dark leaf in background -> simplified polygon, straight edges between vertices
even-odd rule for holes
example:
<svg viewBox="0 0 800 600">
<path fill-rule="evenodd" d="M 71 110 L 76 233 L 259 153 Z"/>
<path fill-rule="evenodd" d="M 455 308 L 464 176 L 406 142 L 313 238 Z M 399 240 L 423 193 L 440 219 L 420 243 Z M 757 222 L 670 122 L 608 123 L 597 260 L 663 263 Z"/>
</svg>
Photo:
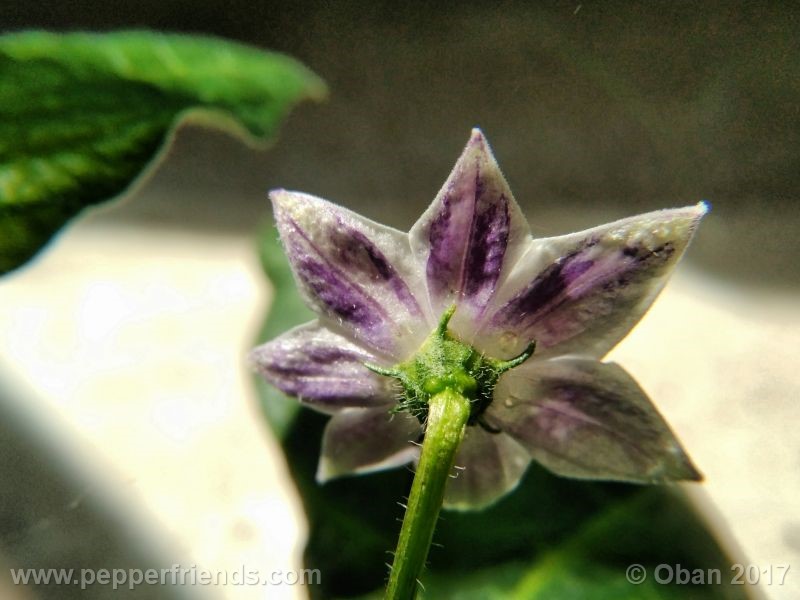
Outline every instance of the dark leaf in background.
<svg viewBox="0 0 800 600">
<path fill-rule="evenodd" d="M 214 38 L 133 31 L 104 34 L 77 33 L 61 34 L 33 31 L 0 36 L 0 274 L 12 270 L 33 256 L 65 222 L 85 207 L 112 198 L 125 190 L 162 150 L 176 124 L 188 116 L 196 121 L 232 130 L 252 142 L 269 140 L 292 106 L 305 98 L 321 99 L 326 93 L 323 82 L 298 62 L 285 56 Z"/>
</svg>

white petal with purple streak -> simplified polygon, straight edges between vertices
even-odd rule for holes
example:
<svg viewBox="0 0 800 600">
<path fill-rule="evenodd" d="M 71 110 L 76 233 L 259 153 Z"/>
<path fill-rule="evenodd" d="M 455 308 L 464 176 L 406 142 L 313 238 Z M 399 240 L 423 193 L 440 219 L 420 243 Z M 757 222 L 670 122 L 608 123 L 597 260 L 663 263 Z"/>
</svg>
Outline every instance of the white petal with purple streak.
<svg viewBox="0 0 800 600">
<path fill-rule="evenodd" d="M 528 224 L 521 213 L 482 133 L 476 129 L 447 181 L 432 204 L 412 228 L 409 234 L 412 248 L 425 274 L 433 314 L 441 314 L 452 302 L 457 302 L 467 310 L 461 309 L 455 317 L 479 316 L 500 285 L 505 274 L 521 254 L 529 238 Z"/>
<path fill-rule="evenodd" d="M 517 355 L 531 339 L 537 342 L 537 358 L 575 353 L 601 358 L 627 334 L 653 302 L 690 241 L 700 219 L 707 211 L 706 204 L 696 206 L 648 213 L 571 235 L 534 240 L 509 277 L 502 291 L 487 312 L 487 320 L 479 327 L 480 339 L 488 340 L 481 349 L 492 355 L 505 357 Z"/>
<path fill-rule="evenodd" d="M 344 475 L 365 473 L 399 466 L 414 461 L 419 456 L 419 448 L 415 443 L 419 438 L 421 430 L 418 420 L 407 413 L 390 414 L 391 405 L 379 408 L 361 409 L 347 409 L 333 416 L 325 427 L 320 458 L 317 473 L 317 481 L 322 482 Z"/>
<path fill-rule="evenodd" d="M 678 480 L 696 480 L 700 477 L 666 423 L 642 390 L 626 371 L 616 364 L 575 357 L 565 357 L 546 361 L 534 361 L 504 375 L 496 390 L 497 397 L 508 400 L 492 403 L 486 414 L 487 421 L 513 437 L 528 450 L 533 458 L 556 474 L 578 478 L 616 480 L 645 483 Z"/>
<path fill-rule="evenodd" d="M 321 320 L 297 329 L 253 351 L 253 362 L 266 379 L 315 408 L 333 414 L 325 432 L 318 472 L 321 481 L 349 473 L 362 473 L 405 464 L 418 458 L 419 422 L 407 413 L 389 414 L 399 391 L 391 378 L 379 376 L 363 367 L 365 362 L 388 367 L 411 359 L 452 303 L 459 307 L 449 325 L 452 336 L 495 359 L 516 357 L 534 339 L 537 353 L 531 360 L 502 376 L 482 419 L 502 432 L 493 434 L 478 426 L 469 426 L 456 460 L 458 477 L 448 483 L 445 503 L 452 508 L 478 508 L 493 502 L 515 487 L 532 457 L 557 474 L 573 477 L 647 482 L 700 477 L 671 431 L 637 384 L 621 367 L 596 361 L 625 336 L 652 303 L 687 246 L 706 205 L 650 213 L 567 236 L 534 240 L 482 133 L 475 129 L 464 151 L 432 205 L 406 235 L 313 196 L 279 190 L 271 194 L 281 237 L 303 297 Z"/>
<path fill-rule="evenodd" d="M 379 359 L 359 346 L 321 326 L 316 321 L 298 327 L 253 350 L 250 356 L 252 365 L 266 380 L 288 395 L 296 396 L 302 402 L 324 412 L 334 412 L 346 407 L 371 407 L 390 404 L 399 392 L 393 379 L 377 375 L 363 366 L 365 362 L 374 363 Z"/>
<path fill-rule="evenodd" d="M 376 223 L 324 200 L 309 195 L 279 190 L 271 193 L 278 228 L 298 284 L 309 306 L 318 313 L 326 325 L 395 360 L 403 359 L 419 347 L 429 330 L 426 302 L 420 302 L 412 291 L 425 289 L 411 255 L 407 236 L 396 230 Z"/>
</svg>

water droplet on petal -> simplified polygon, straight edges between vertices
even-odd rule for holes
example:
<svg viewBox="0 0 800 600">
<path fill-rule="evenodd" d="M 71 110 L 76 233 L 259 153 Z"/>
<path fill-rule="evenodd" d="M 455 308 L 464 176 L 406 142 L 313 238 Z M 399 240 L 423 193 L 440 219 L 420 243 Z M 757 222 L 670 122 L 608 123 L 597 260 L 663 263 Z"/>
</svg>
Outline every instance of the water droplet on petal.
<svg viewBox="0 0 800 600">
<path fill-rule="evenodd" d="M 512 354 L 516 349 L 519 338 L 515 332 L 511 331 L 506 331 L 500 335 L 498 341 L 501 353 L 506 354 Z"/>
</svg>

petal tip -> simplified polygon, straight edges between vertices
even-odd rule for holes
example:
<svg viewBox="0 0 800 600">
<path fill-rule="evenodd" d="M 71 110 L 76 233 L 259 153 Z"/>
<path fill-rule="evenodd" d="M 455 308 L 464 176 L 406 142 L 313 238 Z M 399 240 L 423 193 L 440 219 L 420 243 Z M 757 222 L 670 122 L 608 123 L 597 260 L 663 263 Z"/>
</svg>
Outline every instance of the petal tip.
<svg viewBox="0 0 800 600">
<path fill-rule="evenodd" d="M 698 471 L 692 466 L 692 471 L 690 475 L 685 478 L 684 480 L 698 483 L 703 482 L 705 479 L 704 475 Z"/>
<path fill-rule="evenodd" d="M 272 203 L 274 214 L 280 230 L 287 219 L 293 220 L 304 227 L 314 223 L 319 219 L 319 211 L 327 208 L 327 202 L 308 194 L 279 188 L 270 191 L 269 196 Z"/>
<path fill-rule="evenodd" d="M 271 190 L 270 190 L 268 195 L 273 204 L 283 204 L 288 205 L 303 204 L 315 201 L 321 201 L 323 200 L 306 193 L 288 190 L 283 188 L 276 188 Z"/>
<path fill-rule="evenodd" d="M 261 366 L 260 355 L 263 351 L 262 352 L 263 345 L 262 345 L 249 350 L 245 358 L 246 365 L 252 372 L 259 373 Z"/>
<path fill-rule="evenodd" d="M 686 247 L 694 235 L 702 219 L 708 212 L 711 207 L 703 200 L 696 205 L 664 210 L 648 214 L 657 217 L 649 222 L 645 220 L 643 221 L 649 233 L 644 237 L 649 237 L 653 243 L 671 242 L 678 245 L 682 250 Z"/>
<path fill-rule="evenodd" d="M 482 144 L 486 142 L 485 136 L 480 128 L 476 126 L 472 128 L 469 143 L 472 144 Z"/>
<path fill-rule="evenodd" d="M 275 375 L 272 369 L 275 362 L 276 340 L 271 340 L 250 350 L 247 354 L 246 359 L 246 363 L 249 369 L 267 382 L 278 387 Z"/>
<path fill-rule="evenodd" d="M 692 461 L 682 447 L 677 441 L 673 440 L 672 444 L 663 460 L 661 470 L 661 475 L 659 479 L 662 481 L 675 481 L 700 482 L 704 480 L 702 473 L 696 468 Z"/>
<path fill-rule="evenodd" d="M 275 188 L 268 191 L 268 198 L 273 202 L 279 201 L 281 198 L 287 194 L 287 190 L 283 188 Z"/>
<path fill-rule="evenodd" d="M 710 212 L 711 206 L 709 202 L 705 200 L 703 200 L 688 209 L 686 217 L 684 220 L 684 234 L 690 238 L 693 236 L 702 219 Z M 680 227 L 677 228 L 680 232 Z"/>
<path fill-rule="evenodd" d="M 480 161 L 490 163 L 496 163 L 493 153 L 487 139 L 480 128 L 474 127 L 472 130 L 462 158 L 467 156 L 478 157 Z"/>
<path fill-rule="evenodd" d="M 711 205 L 705 200 L 703 200 L 694 205 L 684 207 L 675 209 L 667 209 L 667 211 L 673 210 L 676 217 L 695 222 L 699 221 L 703 217 L 711 211 Z"/>
<path fill-rule="evenodd" d="M 273 208 L 273 211 L 276 217 L 282 212 L 288 209 L 290 201 L 293 195 L 292 193 L 282 188 L 277 188 L 269 191 L 268 196 Z"/>
<path fill-rule="evenodd" d="M 674 471 L 673 475 L 676 480 L 694 482 L 702 482 L 704 478 L 703 474 L 699 471 L 685 453 L 681 452 L 682 458 Z"/>
<path fill-rule="evenodd" d="M 321 485 L 326 483 L 338 475 L 333 471 L 331 463 L 322 455 L 319 460 L 315 478 L 316 482 Z"/>
</svg>

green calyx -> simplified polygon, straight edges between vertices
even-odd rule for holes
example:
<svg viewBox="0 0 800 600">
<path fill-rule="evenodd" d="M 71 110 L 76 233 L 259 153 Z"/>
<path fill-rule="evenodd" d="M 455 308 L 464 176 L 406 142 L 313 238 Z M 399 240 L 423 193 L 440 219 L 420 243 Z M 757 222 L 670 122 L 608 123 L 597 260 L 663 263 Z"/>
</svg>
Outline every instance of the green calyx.
<svg viewBox="0 0 800 600">
<path fill-rule="evenodd" d="M 377 373 L 398 379 L 403 388 L 403 396 L 392 412 L 408 411 L 424 424 L 427 419 L 429 403 L 432 397 L 447 390 L 460 394 L 470 401 L 470 414 L 468 425 L 482 424 L 481 417 L 492 401 L 494 388 L 501 374 L 525 362 L 534 352 L 535 342 L 531 342 L 519 356 L 507 361 L 488 358 L 475 349 L 452 336 L 446 328 L 456 309 L 454 304 L 442 316 L 438 326 L 425 341 L 415 355 L 408 360 L 388 369 L 369 364 L 364 366 Z"/>
</svg>

